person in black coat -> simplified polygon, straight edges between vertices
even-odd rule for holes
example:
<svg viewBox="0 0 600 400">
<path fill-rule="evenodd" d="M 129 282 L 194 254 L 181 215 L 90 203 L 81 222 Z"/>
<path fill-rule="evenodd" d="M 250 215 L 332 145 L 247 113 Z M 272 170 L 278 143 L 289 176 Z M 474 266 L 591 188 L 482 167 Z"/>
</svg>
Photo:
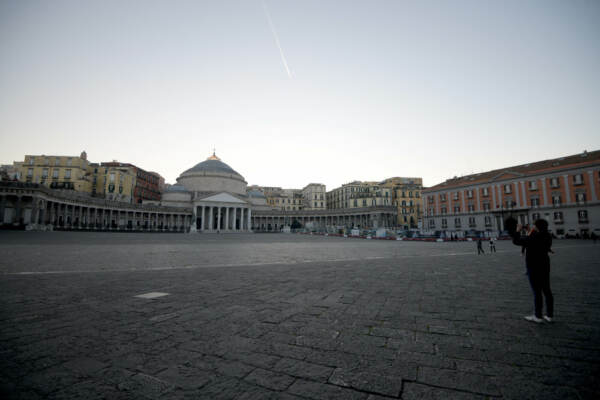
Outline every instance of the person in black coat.
<svg viewBox="0 0 600 400">
<path fill-rule="evenodd" d="M 536 220 L 528 236 L 520 236 L 521 226 L 516 224 L 516 220 L 510 218 L 505 223 L 514 244 L 525 248 L 526 267 L 529 280 L 534 296 L 534 301 L 535 315 L 526 316 L 525 319 L 532 322 L 540 323 L 544 321 L 552 322 L 554 309 L 554 301 L 552 292 L 550 286 L 550 261 L 548 253 L 552 252 L 551 248 L 552 244 L 552 237 L 548 231 L 548 224 L 546 220 L 542 219 Z M 542 316 L 543 302 L 543 298 L 545 298 L 547 315 Z"/>
</svg>

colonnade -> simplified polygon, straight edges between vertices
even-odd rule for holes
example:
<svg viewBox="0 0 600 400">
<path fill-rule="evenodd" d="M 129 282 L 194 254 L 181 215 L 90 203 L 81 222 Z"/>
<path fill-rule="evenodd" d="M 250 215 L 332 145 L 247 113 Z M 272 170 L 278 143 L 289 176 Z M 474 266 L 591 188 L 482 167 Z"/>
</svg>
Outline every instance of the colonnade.
<svg viewBox="0 0 600 400">
<path fill-rule="evenodd" d="M 15 189 L 0 191 L 0 226 L 5 228 L 25 226 L 29 229 L 44 230 L 64 229 L 69 230 L 85 230 L 148 231 L 164 231 L 183 232 L 189 230 L 191 222 L 191 216 L 189 210 L 184 210 L 167 207 L 148 206 L 113 202 L 90 198 L 86 201 L 77 201 L 57 196 L 47 196 L 44 190 L 32 190 L 26 186 L 23 190 Z"/>
<path fill-rule="evenodd" d="M 388 228 L 395 228 L 397 221 L 397 211 L 395 207 L 382 207 L 375 209 L 362 209 L 355 211 L 344 211 L 338 210 L 294 212 L 274 211 L 268 211 L 256 212 L 252 219 L 252 229 L 258 231 L 279 231 L 286 226 L 291 226 L 295 220 L 303 227 L 308 227 L 317 230 L 326 230 L 329 228 L 358 228 L 365 229 Z"/>
<path fill-rule="evenodd" d="M 246 207 L 227 204 L 201 204 L 194 207 L 195 230 L 202 232 L 234 232 L 251 231 L 251 219 L 252 212 L 250 208 Z M 193 226 L 192 231 L 195 231 Z"/>
</svg>

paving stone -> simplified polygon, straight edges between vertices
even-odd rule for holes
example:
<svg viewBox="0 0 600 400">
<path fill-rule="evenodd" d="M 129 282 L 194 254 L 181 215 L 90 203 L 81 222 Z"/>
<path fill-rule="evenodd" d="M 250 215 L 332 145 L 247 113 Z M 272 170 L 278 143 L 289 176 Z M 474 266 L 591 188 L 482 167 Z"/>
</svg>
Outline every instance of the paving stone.
<svg viewBox="0 0 600 400">
<path fill-rule="evenodd" d="M 298 379 L 288 388 L 288 392 L 310 399 L 325 400 L 341 399 L 356 400 L 363 400 L 367 398 L 368 394 L 366 393 L 338 386 L 300 379 Z"/>
<path fill-rule="evenodd" d="M 334 368 L 330 367 L 326 367 L 321 365 L 297 360 L 284 358 L 279 361 L 273 368 L 274 371 L 283 373 L 294 377 L 307 379 L 322 382 L 326 382 L 333 372 Z"/>
<path fill-rule="evenodd" d="M 486 400 L 490 398 L 487 396 L 436 387 L 429 386 L 417 383 L 407 382 L 404 386 L 402 393 L 402 400 Z"/>
<path fill-rule="evenodd" d="M 290 376 L 261 369 L 257 368 L 244 378 L 248 382 L 274 390 L 282 391 L 286 389 L 291 385 L 294 380 L 294 378 Z"/>
<path fill-rule="evenodd" d="M 429 385 L 451 389 L 456 389 L 484 395 L 497 396 L 501 395 L 499 389 L 489 376 L 452 370 L 428 367 L 419 367 L 417 382 Z"/>
<path fill-rule="evenodd" d="M 360 368 L 349 369 L 341 368 L 336 368 L 329 379 L 329 383 L 339 386 L 353 388 L 362 391 L 395 397 L 399 396 L 402 389 L 402 377 L 383 374 L 375 368 L 368 368 L 370 369 Z"/>
</svg>

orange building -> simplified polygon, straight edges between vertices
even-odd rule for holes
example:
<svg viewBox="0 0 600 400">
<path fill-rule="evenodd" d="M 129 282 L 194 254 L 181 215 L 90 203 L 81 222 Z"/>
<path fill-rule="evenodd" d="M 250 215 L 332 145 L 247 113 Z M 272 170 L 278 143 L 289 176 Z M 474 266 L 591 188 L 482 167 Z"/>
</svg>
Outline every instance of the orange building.
<svg viewBox="0 0 600 400">
<path fill-rule="evenodd" d="M 558 236 L 573 235 L 600 234 L 600 151 L 593 151 L 554 159 L 535 162 L 451 179 L 423 190 L 423 229 L 445 235 L 453 234 L 462 237 L 466 235 L 476 235 L 495 236 L 504 230 L 503 220 L 510 215 L 515 217 L 523 224 L 529 224 L 540 217 L 548 221 L 551 232 Z"/>
</svg>

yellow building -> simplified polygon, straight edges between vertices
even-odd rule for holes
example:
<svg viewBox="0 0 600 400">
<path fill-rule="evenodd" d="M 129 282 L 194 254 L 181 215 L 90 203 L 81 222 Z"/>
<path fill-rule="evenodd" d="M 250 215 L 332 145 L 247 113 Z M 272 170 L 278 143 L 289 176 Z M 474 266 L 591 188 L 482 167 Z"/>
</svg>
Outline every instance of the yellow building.
<svg viewBox="0 0 600 400">
<path fill-rule="evenodd" d="M 136 167 L 130 164 L 124 164 L 117 162 L 108 162 L 110 163 L 92 164 L 93 171 L 92 190 L 91 195 L 104 198 L 109 200 L 133 203 L 137 172 Z"/>
<path fill-rule="evenodd" d="M 386 179 L 382 183 L 383 186 L 393 189 L 393 200 L 398 209 L 398 225 L 406 229 L 415 229 L 419 227 L 419 222 L 422 216 L 421 196 L 422 186 L 422 178 L 412 177 L 395 177 Z"/>
<path fill-rule="evenodd" d="M 15 162 L 14 165 L 18 168 L 17 179 L 22 182 L 39 183 L 53 189 L 65 189 L 92 194 L 92 174 L 85 150 L 79 157 L 73 156 L 26 155 L 23 162 Z"/>
</svg>

